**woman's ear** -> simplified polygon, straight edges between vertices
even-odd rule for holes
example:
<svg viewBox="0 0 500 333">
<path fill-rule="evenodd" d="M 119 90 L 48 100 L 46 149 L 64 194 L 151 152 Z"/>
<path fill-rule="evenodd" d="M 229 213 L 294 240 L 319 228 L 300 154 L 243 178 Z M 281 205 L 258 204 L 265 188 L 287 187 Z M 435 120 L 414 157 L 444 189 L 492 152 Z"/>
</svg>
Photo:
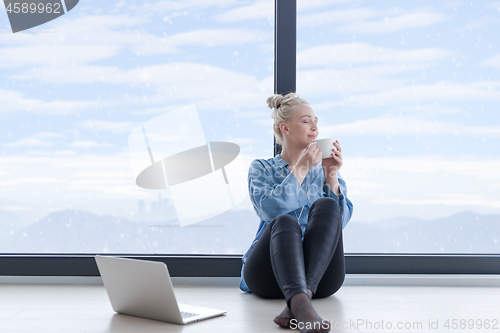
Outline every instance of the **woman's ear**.
<svg viewBox="0 0 500 333">
<path fill-rule="evenodd" d="M 280 129 L 283 134 L 288 133 L 288 129 L 285 123 L 281 123 L 280 125 Z"/>
</svg>

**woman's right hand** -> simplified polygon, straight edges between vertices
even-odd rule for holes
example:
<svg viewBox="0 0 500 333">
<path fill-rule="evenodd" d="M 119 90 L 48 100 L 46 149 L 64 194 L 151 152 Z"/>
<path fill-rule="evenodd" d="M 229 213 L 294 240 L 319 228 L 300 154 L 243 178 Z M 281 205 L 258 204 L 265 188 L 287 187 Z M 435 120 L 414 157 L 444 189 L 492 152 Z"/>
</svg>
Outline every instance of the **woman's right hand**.
<svg viewBox="0 0 500 333">
<path fill-rule="evenodd" d="M 322 160 L 322 152 L 317 146 L 315 142 L 313 142 L 305 149 L 299 157 L 295 167 L 301 173 L 307 174 L 307 172 L 319 164 Z"/>
</svg>

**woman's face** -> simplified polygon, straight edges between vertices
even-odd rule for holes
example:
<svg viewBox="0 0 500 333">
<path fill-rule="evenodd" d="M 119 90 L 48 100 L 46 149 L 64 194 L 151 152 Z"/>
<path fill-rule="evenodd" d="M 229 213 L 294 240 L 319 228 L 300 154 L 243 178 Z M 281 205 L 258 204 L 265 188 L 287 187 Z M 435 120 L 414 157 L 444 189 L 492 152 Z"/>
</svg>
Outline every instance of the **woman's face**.
<svg viewBox="0 0 500 333">
<path fill-rule="evenodd" d="M 317 126 L 318 120 L 314 111 L 310 105 L 304 104 L 300 104 L 292 106 L 292 118 L 286 125 L 289 133 L 283 135 L 288 144 L 292 143 L 296 145 L 305 147 L 318 138 L 319 131 Z"/>
</svg>

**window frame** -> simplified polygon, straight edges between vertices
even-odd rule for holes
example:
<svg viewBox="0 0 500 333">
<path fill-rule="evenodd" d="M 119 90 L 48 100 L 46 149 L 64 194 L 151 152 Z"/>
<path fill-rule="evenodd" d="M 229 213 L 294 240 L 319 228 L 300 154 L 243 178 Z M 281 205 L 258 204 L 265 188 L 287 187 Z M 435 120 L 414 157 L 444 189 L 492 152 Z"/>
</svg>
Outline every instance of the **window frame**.
<svg viewBox="0 0 500 333">
<path fill-rule="evenodd" d="M 345 254 L 346 274 L 500 274 L 500 254 L 388 254 Z M 0 254 L 0 276 L 100 276 L 94 258 L 95 254 Z M 296 90 L 296 34 L 297 0 L 275 0 L 275 16 L 274 89 L 275 93 L 285 94 Z M 168 265 L 171 276 L 176 277 L 240 277 L 242 255 L 211 255 L 121 254 L 99 253 L 103 255 L 110 255 L 136 259 L 160 261 Z M 274 155 L 281 153 L 281 147 L 274 138 Z"/>
<path fill-rule="evenodd" d="M 473 274 L 496 275 L 500 274 L 500 255 L 433 254 L 345 254 L 346 274 Z M 94 258 L 94 254 L 13 254 L 0 256 L 0 276 L 74 276 L 85 277 L 100 276 Z M 167 263 L 171 277 L 239 277 L 241 270 L 241 255 L 170 255 L 114 254 L 104 253 L 100 255 L 111 255 L 134 259 L 158 261 Z"/>
</svg>

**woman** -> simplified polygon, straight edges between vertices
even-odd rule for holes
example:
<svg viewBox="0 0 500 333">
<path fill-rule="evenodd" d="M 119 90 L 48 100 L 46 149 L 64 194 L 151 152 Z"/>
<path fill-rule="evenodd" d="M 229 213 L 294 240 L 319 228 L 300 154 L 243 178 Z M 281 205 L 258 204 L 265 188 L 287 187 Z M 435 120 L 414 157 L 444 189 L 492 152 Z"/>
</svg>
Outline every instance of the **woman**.
<svg viewBox="0 0 500 333">
<path fill-rule="evenodd" d="M 273 109 L 275 139 L 282 145 L 282 153 L 270 159 L 255 159 L 251 164 L 248 177 L 249 195 L 255 211 L 261 220 L 255 239 L 243 259 L 240 288 L 246 292 L 252 292 L 263 298 L 285 298 L 287 305 L 284 311 L 274 319 L 275 323 L 283 327 L 298 328 L 302 332 L 328 332 L 331 324 L 319 316 L 312 306 L 310 299 L 328 297 L 340 289 L 345 277 L 345 267 L 342 236 L 342 230 L 350 220 L 353 208 L 352 204 L 346 196 L 347 190 L 345 182 L 338 172 L 343 163 L 339 142 L 335 141 L 330 158 L 322 159 L 322 153 L 314 142 L 318 135 L 317 118 L 314 111 L 307 101 L 301 98 L 294 92 L 283 96 L 277 93 L 267 99 L 268 106 Z"/>
</svg>

